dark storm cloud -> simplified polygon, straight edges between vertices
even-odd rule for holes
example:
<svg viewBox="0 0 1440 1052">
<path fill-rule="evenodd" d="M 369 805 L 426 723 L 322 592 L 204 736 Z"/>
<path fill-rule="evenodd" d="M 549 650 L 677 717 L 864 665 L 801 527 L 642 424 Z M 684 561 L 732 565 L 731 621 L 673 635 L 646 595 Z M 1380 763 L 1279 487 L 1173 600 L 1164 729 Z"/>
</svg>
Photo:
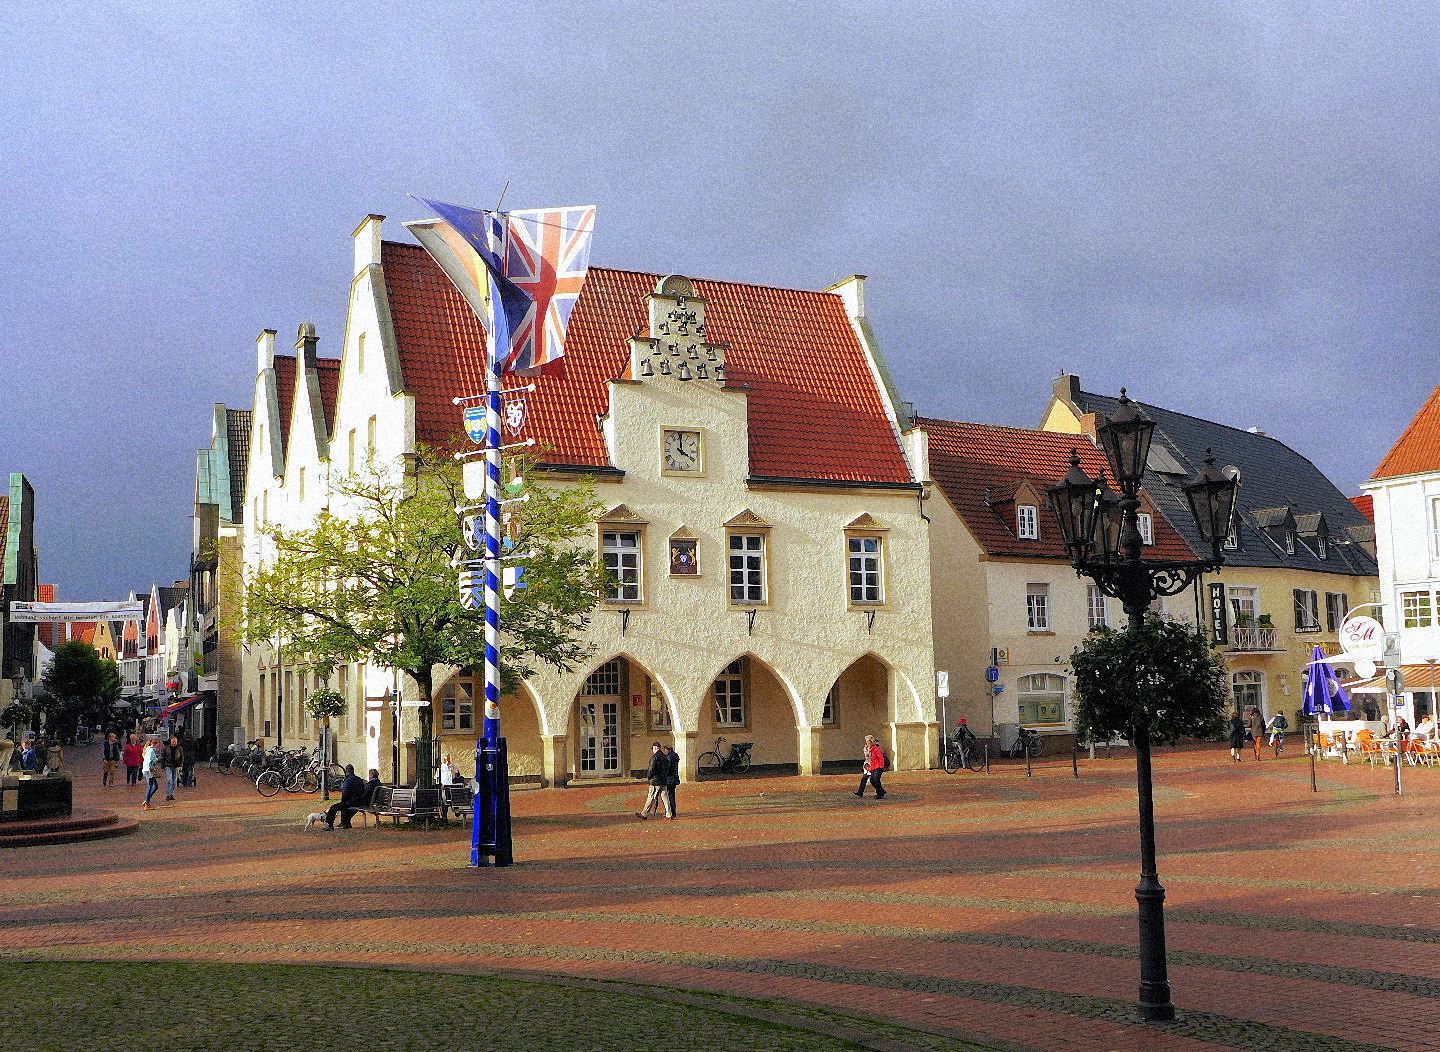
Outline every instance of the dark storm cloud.
<svg viewBox="0 0 1440 1052">
<path fill-rule="evenodd" d="M 221 5 L 56 3 L 14 14 L 3 56 L 7 251 L 0 259 L 0 362 L 8 379 L 0 468 L 27 472 L 39 490 L 43 575 L 70 597 L 112 594 L 185 575 L 195 448 L 207 444 L 211 402 L 250 405 L 255 333 L 317 321 L 323 353 L 337 353 L 349 274 L 349 230 L 368 212 L 415 218 L 408 191 L 491 206 L 509 179 L 508 206 L 597 203 L 595 263 L 807 287 L 866 272 L 871 316 L 904 395 L 931 415 L 1033 426 L 1059 370 L 1078 371 L 1089 390 L 1116 390 L 1240 426 L 1260 425 L 1314 460 L 1353 493 L 1436 382 L 1437 19 L 1431 5 L 1321 2 L 1248 5 L 1192 3 L 475 4 Z"/>
</svg>

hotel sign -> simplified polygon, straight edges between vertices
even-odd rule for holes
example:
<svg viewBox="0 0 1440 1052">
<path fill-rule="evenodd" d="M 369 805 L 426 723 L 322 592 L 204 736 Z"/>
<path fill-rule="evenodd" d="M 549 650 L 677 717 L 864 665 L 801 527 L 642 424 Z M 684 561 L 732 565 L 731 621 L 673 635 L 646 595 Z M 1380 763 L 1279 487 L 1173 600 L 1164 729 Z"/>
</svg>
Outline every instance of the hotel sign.
<svg viewBox="0 0 1440 1052">
<path fill-rule="evenodd" d="M 1226 586 L 1222 583 L 1212 583 L 1208 586 L 1213 646 L 1229 645 L 1228 632 L 1228 608 L 1226 598 Z"/>
</svg>

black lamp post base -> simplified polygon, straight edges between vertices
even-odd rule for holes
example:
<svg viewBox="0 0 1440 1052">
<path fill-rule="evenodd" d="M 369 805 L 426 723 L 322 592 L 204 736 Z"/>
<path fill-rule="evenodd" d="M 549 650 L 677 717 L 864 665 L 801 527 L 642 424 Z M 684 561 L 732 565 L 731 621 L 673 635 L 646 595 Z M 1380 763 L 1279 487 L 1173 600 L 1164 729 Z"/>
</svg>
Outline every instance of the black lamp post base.
<svg viewBox="0 0 1440 1052">
<path fill-rule="evenodd" d="M 1147 1000 L 1147 991 L 1142 987 L 1140 993 L 1138 1008 L 1141 1018 L 1147 1022 L 1168 1022 L 1175 1021 L 1177 1017 L 1175 1006 L 1168 999 L 1168 987 L 1163 996 L 1166 999 L 1162 1002 Z"/>
</svg>

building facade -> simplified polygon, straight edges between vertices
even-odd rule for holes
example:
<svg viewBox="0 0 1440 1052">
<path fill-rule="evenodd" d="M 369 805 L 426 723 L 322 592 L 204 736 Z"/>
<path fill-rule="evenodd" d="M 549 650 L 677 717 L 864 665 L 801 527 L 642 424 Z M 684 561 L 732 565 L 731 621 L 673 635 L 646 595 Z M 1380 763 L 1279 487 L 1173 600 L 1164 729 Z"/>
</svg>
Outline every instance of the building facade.
<svg viewBox="0 0 1440 1052">
<path fill-rule="evenodd" d="M 1315 644 L 1329 655 L 1339 655 L 1338 630 L 1350 610 L 1375 601 L 1378 583 L 1373 524 L 1308 459 L 1258 429 L 1242 430 L 1142 403 L 1136 404 L 1156 425 L 1144 479 L 1145 491 L 1193 552 L 1207 554 L 1181 490 L 1212 452 L 1218 467 L 1238 470 L 1240 482 L 1232 528 L 1221 549 L 1226 561 L 1222 571 L 1197 579 L 1192 592 L 1169 600 L 1169 613 L 1205 625 L 1230 671 L 1232 693 L 1236 707 L 1258 706 L 1267 717 L 1280 708 L 1293 715 L 1299 704 Z M 1113 413 L 1118 400 L 1082 391 L 1078 376 L 1063 375 L 1057 379 L 1041 427 L 1047 430 L 1093 438 L 1101 416 Z M 1342 663 L 1335 671 L 1343 677 L 1353 677 L 1353 667 Z"/>
<path fill-rule="evenodd" d="M 1405 679 L 1403 712 L 1413 727 L 1435 711 L 1436 696 L 1440 691 L 1440 551 L 1440 387 L 1436 387 L 1363 488 L 1373 500 L 1382 623 L 1387 631 L 1398 635 L 1400 661 Z"/>
<path fill-rule="evenodd" d="M 924 768 L 933 760 L 935 731 L 929 552 L 918 479 L 901 444 L 894 395 L 864 316 L 863 279 L 812 292 L 592 267 L 566 334 L 565 377 L 540 377 L 509 440 L 535 439 L 533 478 L 559 487 L 588 479 L 605 510 L 589 542 L 612 577 L 585 633 L 591 659 L 569 672 L 540 671 L 501 704 L 513 775 L 550 785 L 630 775 L 645 766 L 651 740 L 673 741 L 690 777 L 699 753 L 721 738 L 752 742 L 755 763 L 805 773 L 856 762 L 864 734 L 875 733 L 900 768 Z M 483 391 L 484 335 L 468 306 L 419 247 L 382 241 L 380 216 L 371 216 L 355 231 L 355 267 L 341 357 L 326 364 L 301 341 L 288 362 L 273 354 L 273 334 L 261 337 L 245 499 L 248 523 L 309 522 L 329 498 L 331 476 L 366 463 L 399 464 L 421 444 L 445 445 L 462 432 L 453 397 Z M 389 772 L 393 743 L 414 738 L 412 687 L 386 669 L 360 665 L 335 670 L 348 712 L 335 724 L 339 759 Z M 297 712 L 314 676 L 284 663 L 283 640 L 275 648 L 251 647 L 243 664 L 244 721 L 252 736 L 315 735 Z M 435 680 L 435 723 L 442 749 L 467 764 L 478 732 L 478 670 L 451 669 Z M 250 566 L 266 559 L 265 539 L 247 528 L 243 557 Z M 321 376 L 334 375 L 333 402 L 327 403 Z"/>
</svg>

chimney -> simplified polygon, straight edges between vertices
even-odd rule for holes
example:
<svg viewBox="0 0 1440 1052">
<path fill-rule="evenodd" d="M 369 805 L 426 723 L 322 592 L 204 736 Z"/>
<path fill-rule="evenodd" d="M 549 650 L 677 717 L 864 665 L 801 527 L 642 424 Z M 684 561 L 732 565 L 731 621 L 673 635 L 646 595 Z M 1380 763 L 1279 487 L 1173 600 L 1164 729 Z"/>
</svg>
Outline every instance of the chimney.
<svg viewBox="0 0 1440 1052">
<path fill-rule="evenodd" d="M 381 264 L 381 227 L 385 216 L 370 214 L 351 232 L 354 239 L 354 275 L 359 276 L 367 267 Z"/>
<path fill-rule="evenodd" d="M 315 324 L 306 320 L 299 325 L 295 347 L 297 352 L 297 358 L 302 359 L 306 368 L 315 369 L 317 356 L 316 345 L 318 341 Z"/>
<path fill-rule="evenodd" d="M 865 318 L 864 287 L 866 276 L 857 274 L 849 277 L 828 287 L 824 291 L 836 294 L 841 298 L 848 316 L 852 319 Z"/>
<path fill-rule="evenodd" d="M 1081 392 L 1079 376 L 1063 372 L 1053 381 L 1052 388 L 1054 396 L 1068 403 L 1073 406 L 1077 404 Z"/>
<path fill-rule="evenodd" d="M 256 339 L 257 349 L 257 374 L 273 367 L 276 330 L 264 329 Z"/>
<path fill-rule="evenodd" d="M 1248 433 L 1254 434 L 1263 437 L 1268 437 L 1266 431 L 1257 426 L 1252 426 L 1247 429 Z"/>
</svg>

